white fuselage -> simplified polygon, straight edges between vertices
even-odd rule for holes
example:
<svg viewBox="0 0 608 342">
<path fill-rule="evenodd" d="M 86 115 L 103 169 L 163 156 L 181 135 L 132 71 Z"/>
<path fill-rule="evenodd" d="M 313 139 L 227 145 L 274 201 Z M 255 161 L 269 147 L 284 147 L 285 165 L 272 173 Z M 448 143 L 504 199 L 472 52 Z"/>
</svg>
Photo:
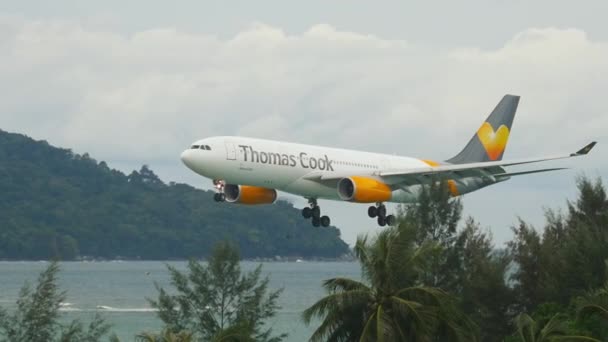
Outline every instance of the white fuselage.
<svg viewBox="0 0 608 342">
<path fill-rule="evenodd" d="M 183 152 L 181 156 L 183 162 L 193 171 L 207 178 L 224 181 L 228 184 L 246 185 L 270 188 L 309 198 L 318 198 L 340 200 L 335 183 L 308 179 L 312 176 L 323 175 L 348 177 L 355 175 L 376 178 L 380 171 L 395 169 L 412 169 L 429 167 L 429 162 L 414 158 L 358 151 L 243 137 L 222 136 L 203 139 L 193 143 L 193 146 L 205 146 L 205 149 L 191 148 Z M 421 184 L 413 184 L 393 189 L 392 202 L 415 202 Z M 472 177 L 468 179 L 458 179 L 460 194 L 478 189 L 489 184 L 478 177 Z"/>
</svg>

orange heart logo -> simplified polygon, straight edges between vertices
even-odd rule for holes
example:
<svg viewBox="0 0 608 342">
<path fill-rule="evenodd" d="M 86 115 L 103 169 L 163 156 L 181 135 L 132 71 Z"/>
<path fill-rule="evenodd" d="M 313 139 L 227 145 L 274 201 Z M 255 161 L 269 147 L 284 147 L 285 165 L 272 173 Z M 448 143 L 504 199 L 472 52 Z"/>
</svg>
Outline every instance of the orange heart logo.
<svg viewBox="0 0 608 342">
<path fill-rule="evenodd" d="M 509 129 L 505 125 L 501 125 L 495 132 L 493 128 L 488 122 L 485 122 L 476 133 L 487 154 L 490 160 L 497 160 L 501 155 L 504 151 L 508 140 L 509 134 Z"/>
</svg>

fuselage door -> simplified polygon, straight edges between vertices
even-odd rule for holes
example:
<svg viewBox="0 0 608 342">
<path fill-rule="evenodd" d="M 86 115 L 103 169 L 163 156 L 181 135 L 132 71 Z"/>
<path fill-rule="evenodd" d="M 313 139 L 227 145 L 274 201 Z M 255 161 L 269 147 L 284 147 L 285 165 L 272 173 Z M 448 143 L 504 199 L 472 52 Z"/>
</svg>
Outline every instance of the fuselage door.
<svg viewBox="0 0 608 342">
<path fill-rule="evenodd" d="M 226 155 L 227 160 L 236 160 L 236 156 L 237 156 L 234 142 L 230 141 L 225 141 Z"/>
</svg>

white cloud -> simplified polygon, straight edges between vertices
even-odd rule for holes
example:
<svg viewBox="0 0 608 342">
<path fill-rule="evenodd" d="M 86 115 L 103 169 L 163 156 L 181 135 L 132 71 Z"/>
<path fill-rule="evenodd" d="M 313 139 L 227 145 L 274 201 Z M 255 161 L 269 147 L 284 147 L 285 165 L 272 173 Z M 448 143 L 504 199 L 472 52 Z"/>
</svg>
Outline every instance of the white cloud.
<svg viewBox="0 0 608 342">
<path fill-rule="evenodd" d="M 499 49 L 487 50 L 471 47 L 443 49 L 415 45 L 403 40 L 387 39 L 369 34 L 343 31 L 326 24 L 315 25 L 299 34 L 289 34 L 280 28 L 258 23 L 227 39 L 210 34 L 162 27 L 129 34 L 85 27 L 73 22 L 48 20 L 36 21 L 0 16 L 0 94 L 0 127 L 29 134 L 56 144 L 89 152 L 99 159 L 168 165 L 166 174 L 172 178 L 184 178 L 187 172 L 176 159 L 180 151 L 192 141 L 204 136 L 237 134 L 340 146 L 426 157 L 447 158 L 458 151 L 505 92 L 523 95 L 507 156 L 518 156 L 554 152 L 578 147 L 591 138 L 607 142 L 608 108 L 604 93 L 608 86 L 608 42 L 591 40 L 583 31 L 575 29 L 533 28 L 517 33 Z M 344 232 L 349 241 L 370 222 L 358 225 L 351 218 L 350 224 L 360 227 Z M 606 170 L 606 158 L 596 156 L 588 165 Z M 517 206 L 516 199 L 504 199 L 510 205 Z M 607 156 L 599 145 L 597 155 Z"/>
</svg>

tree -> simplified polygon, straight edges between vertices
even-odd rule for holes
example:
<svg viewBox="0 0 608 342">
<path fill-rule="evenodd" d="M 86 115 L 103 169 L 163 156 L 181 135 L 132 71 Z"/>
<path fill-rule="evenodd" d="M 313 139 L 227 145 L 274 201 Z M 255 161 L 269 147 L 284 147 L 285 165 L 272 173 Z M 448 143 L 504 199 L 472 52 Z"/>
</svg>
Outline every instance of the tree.
<svg viewBox="0 0 608 342">
<path fill-rule="evenodd" d="M 598 230 L 605 228 L 608 223 L 608 197 L 601 178 L 598 178 L 594 181 L 584 176 L 580 176 L 577 180 L 577 187 L 579 191 L 579 198 L 573 203 L 568 202 L 568 209 L 570 216 L 568 222 L 578 221 L 585 222 Z"/>
<path fill-rule="evenodd" d="M 585 325 L 587 329 L 593 332 L 594 336 L 603 337 L 604 340 L 608 339 L 608 281 L 604 286 L 596 290 L 587 292 L 588 294 L 578 299 L 577 303 L 579 324 Z"/>
<path fill-rule="evenodd" d="M 240 258 L 238 250 L 230 244 L 223 242 L 215 247 L 207 265 L 192 259 L 188 264 L 188 274 L 181 272 L 174 267 L 168 266 L 171 277 L 171 283 L 177 293 L 171 294 L 157 285 L 159 295 L 157 300 L 149 300 L 151 306 L 158 309 L 158 316 L 164 323 L 168 332 L 175 333 L 186 331 L 191 332 L 194 338 L 208 341 L 238 330 L 239 336 L 261 341 L 279 342 L 287 335 L 273 336 L 272 329 L 265 326 L 266 320 L 273 317 L 279 307 L 276 302 L 282 290 L 268 291 L 269 278 L 261 276 L 262 268 L 260 264 L 254 271 L 243 274 L 240 267 Z"/>
<path fill-rule="evenodd" d="M 419 195 L 417 203 L 401 207 L 399 220 L 415 226 L 417 234 L 416 241 L 420 246 L 428 240 L 441 246 L 441 252 L 432 255 L 428 266 L 423 272 L 423 284 L 427 286 L 438 287 L 449 292 L 456 292 L 456 270 L 460 268 L 457 251 L 454 247 L 457 240 L 457 228 L 462 216 L 462 205 L 459 199 L 453 197 L 449 190 L 448 181 L 443 179 L 433 179 L 428 186 L 423 187 Z"/>
<path fill-rule="evenodd" d="M 483 231 L 473 219 L 468 219 L 464 227 L 458 235 L 458 240 L 455 244 L 456 253 L 460 256 L 459 269 L 453 271 L 458 272 L 457 287 L 458 292 L 454 294 L 459 300 L 460 307 L 480 328 L 481 340 L 486 341 L 502 341 L 504 336 L 510 334 L 513 315 L 514 292 L 506 281 L 511 259 L 506 251 L 497 250 L 493 244 L 491 234 Z"/>
<path fill-rule="evenodd" d="M 540 252 L 541 248 L 541 238 L 535 230 L 521 219 L 519 225 L 513 228 L 515 239 L 507 243 L 514 261 L 518 267 L 516 271 L 512 274 L 511 279 L 515 281 L 515 290 L 518 297 L 518 302 L 520 311 L 533 311 L 544 300 L 541 288 L 543 267 L 540 261 L 541 256 Z"/>
<path fill-rule="evenodd" d="M 580 311 L 580 315 L 592 315 L 596 314 L 603 318 L 608 324 L 608 282 L 604 287 L 592 292 L 585 298 L 581 304 Z"/>
<path fill-rule="evenodd" d="M 422 271 L 421 283 L 426 286 L 438 287 L 456 297 L 462 310 L 481 327 L 480 333 L 484 341 L 497 341 L 509 334 L 511 327 L 509 323 L 513 317 L 512 309 L 513 297 L 513 290 L 508 286 L 506 276 L 511 260 L 508 253 L 496 250 L 493 244 L 491 235 L 482 231 L 479 225 L 471 218 L 467 219 L 463 228 L 458 229 L 462 214 L 462 205 L 459 199 L 455 198 L 450 194 L 448 180 L 435 180 L 428 186 L 423 188 L 419 197 L 419 203 L 402 207 L 400 216 L 404 221 L 417 227 L 417 244 L 431 242 L 440 246 L 439 252 L 431 254 L 427 265 Z"/>
<path fill-rule="evenodd" d="M 35 290 L 26 284 L 22 287 L 17 302 L 17 307 L 13 313 L 9 313 L 7 310 L 0 308 L 0 338 L 5 341 L 50 342 L 48 341 L 75 342 L 85 341 L 90 342 L 98 341 L 109 332 L 110 326 L 98 315 L 86 326 L 76 319 L 63 325 L 60 321 L 60 303 L 65 301 L 66 293 L 61 291 L 57 285 L 57 275 L 59 271 L 59 266 L 58 262 L 53 262 L 40 274 Z"/>
<path fill-rule="evenodd" d="M 364 282 L 343 278 L 334 278 L 325 281 L 323 286 L 329 294 L 304 311 L 303 318 L 306 324 L 310 324 L 316 317 L 323 320 L 311 337 L 311 341 L 429 341 L 437 340 L 466 341 L 476 341 L 474 325 L 456 309 L 453 299 L 441 289 L 420 286 L 420 271 L 425 268 L 430 255 L 437 252 L 438 246 L 432 243 L 424 243 L 421 247 L 416 244 L 416 228 L 410 225 L 403 224 L 398 227 L 386 228 L 373 239 L 363 236 L 358 238 L 354 250 L 361 265 Z"/>
<path fill-rule="evenodd" d="M 143 342 L 189 342 L 193 341 L 192 334 L 187 332 L 174 333 L 167 329 L 159 334 L 147 333 L 142 333 L 136 336 L 136 341 Z"/>
<path fill-rule="evenodd" d="M 605 263 L 608 257 L 608 200 L 601 180 L 593 181 L 581 176 L 577 181 L 579 193 L 577 200 L 568 204 L 568 214 L 563 214 L 549 210 L 546 213 L 546 223 L 542 235 L 536 232 L 532 227 L 521 219 L 518 226 L 514 228 L 515 239 L 508 244 L 512 257 L 517 266 L 512 276 L 517 294 L 517 304 L 522 311 L 533 312 L 542 302 L 552 302 L 568 308 L 572 299 L 584 295 L 591 288 L 597 288 L 608 282 L 608 272 Z"/>
<path fill-rule="evenodd" d="M 255 342 L 256 340 L 251 337 L 250 327 L 247 325 L 234 325 L 223 330 L 218 333 L 212 338 L 211 342 Z"/>
<path fill-rule="evenodd" d="M 600 342 L 600 341 L 590 337 L 568 335 L 568 328 L 567 321 L 559 314 L 554 315 L 546 324 L 542 325 L 537 322 L 531 317 L 524 312 L 516 317 L 515 321 L 516 333 L 520 340 L 520 342 L 542 342 L 565 341 L 579 341 Z"/>
<path fill-rule="evenodd" d="M 462 205 L 460 199 L 453 197 L 449 190 L 448 181 L 443 179 L 433 179 L 429 185 L 423 187 L 420 193 L 416 204 L 408 205 L 401 208 L 400 216 L 407 221 L 418 225 L 417 236 L 417 241 L 420 245 L 424 240 L 429 240 L 441 242 L 448 242 L 454 237 L 460 220 L 462 216 Z"/>
</svg>

